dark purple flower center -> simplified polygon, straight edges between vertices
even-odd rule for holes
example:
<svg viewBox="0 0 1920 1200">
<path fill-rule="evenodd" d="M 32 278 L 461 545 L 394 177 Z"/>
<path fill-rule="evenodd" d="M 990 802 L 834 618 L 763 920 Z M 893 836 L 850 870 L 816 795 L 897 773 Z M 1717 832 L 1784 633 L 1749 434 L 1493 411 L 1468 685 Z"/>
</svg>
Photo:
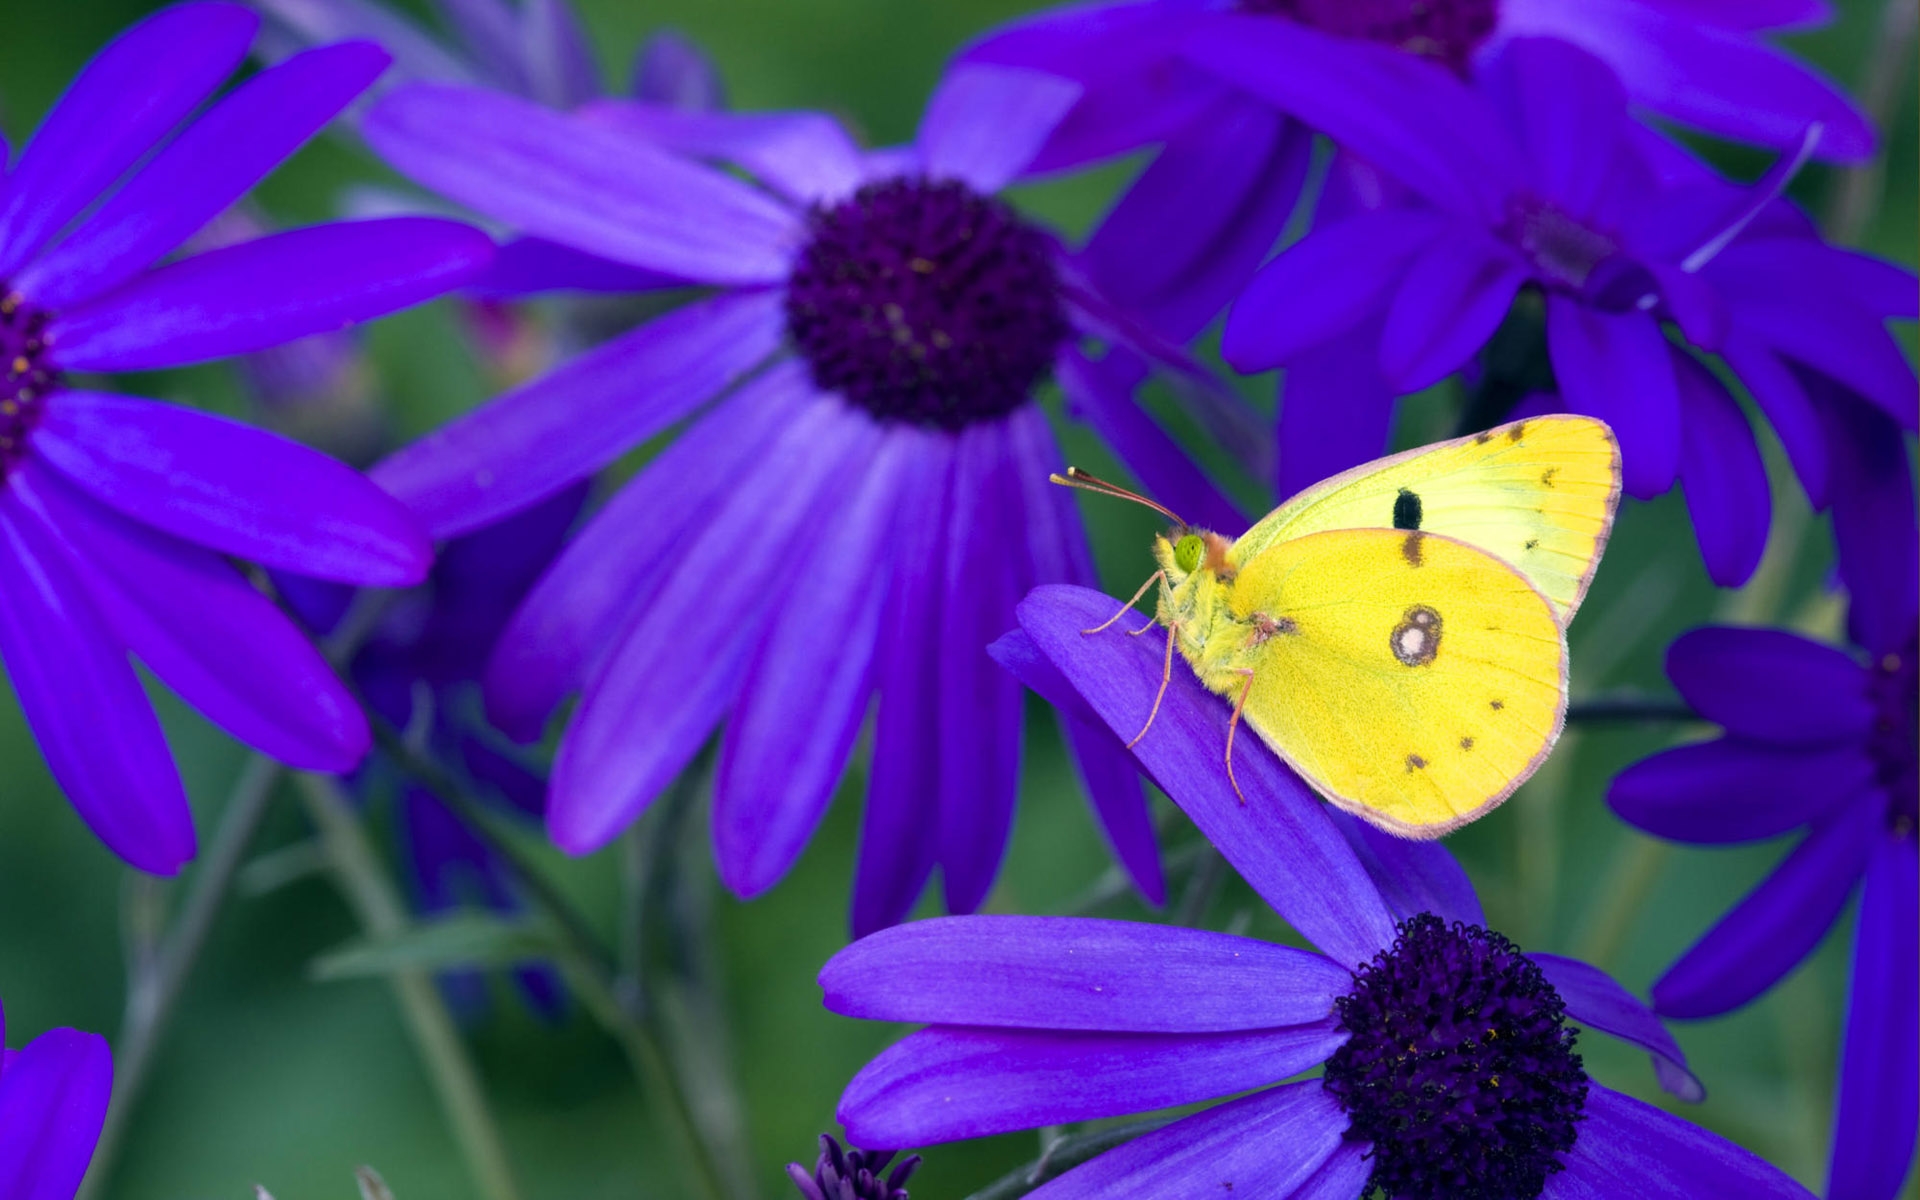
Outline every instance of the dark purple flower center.
<svg viewBox="0 0 1920 1200">
<path fill-rule="evenodd" d="M 1920 673 L 1915 666 L 1920 659 L 1920 642 L 1911 640 L 1902 652 L 1885 654 L 1870 675 L 1869 693 L 1877 712 L 1869 743 L 1879 782 L 1888 798 L 1888 824 L 1895 832 L 1911 838 L 1920 826 Z"/>
<path fill-rule="evenodd" d="M 44 361 L 47 347 L 44 333 L 50 314 L 25 302 L 0 281 L 0 477 L 10 472 L 26 452 L 28 437 L 43 417 L 47 395 L 59 384 L 59 373 Z"/>
<path fill-rule="evenodd" d="M 1334 35 L 1383 43 L 1406 52 L 1435 59 L 1463 75 L 1467 73 L 1474 53 L 1495 28 L 1499 12 L 1498 0 L 1241 0 L 1242 10 L 1284 16 Z"/>
<path fill-rule="evenodd" d="M 1568 216 L 1551 202 L 1524 196 L 1511 203 L 1503 233 L 1533 266 L 1539 279 L 1551 287 L 1578 294 L 1608 280 L 1602 279 L 1620 261 L 1618 243 L 1610 235 L 1593 229 Z"/>
<path fill-rule="evenodd" d="M 1550 1176 L 1563 1168 L 1558 1157 L 1574 1145 L 1589 1085 L 1561 999 L 1536 965 L 1500 934 L 1423 913 L 1400 926 L 1397 942 L 1355 973 L 1355 988 L 1335 1003 L 1349 1040 L 1326 1062 L 1324 1085 L 1350 1116 L 1346 1139 L 1372 1143 L 1369 1190 L 1399 1200 L 1527 1200 L 1540 1194 Z"/>
<path fill-rule="evenodd" d="M 1005 205 L 958 182 L 899 178 L 866 186 L 840 204 L 816 210 L 810 220 L 810 239 L 798 256 L 787 287 L 786 312 L 790 338 L 808 363 L 816 386 L 840 394 L 880 419 L 956 429 L 1003 416 L 1026 402 L 1071 332 L 1060 293 L 1051 241 Z"/>
<path fill-rule="evenodd" d="M 788 1167 L 789 1176 L 807 1200 L 908 1200 L 905 1184 L 921 1161 L 917 1155 L 907 1157 L 882 1176 L 896 1152 L 844 1150 L 832 1135 L 822 1134 L 820 1138 L 821 1152 L 811 1175 L 797 1163 Z"/>
</svg>

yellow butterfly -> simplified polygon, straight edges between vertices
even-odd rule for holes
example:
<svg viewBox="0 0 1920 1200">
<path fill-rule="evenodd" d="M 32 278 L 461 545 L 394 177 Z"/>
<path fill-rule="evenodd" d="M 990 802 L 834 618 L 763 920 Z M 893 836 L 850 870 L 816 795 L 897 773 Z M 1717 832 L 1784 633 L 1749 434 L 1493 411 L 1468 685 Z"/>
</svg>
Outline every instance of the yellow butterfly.
<svg viewBox="0 0 1920 1200">
<path fill-rule="evenodd" d="M 1231 779 L 1233 733 L 1241 718 L 1290 766 L 1335 805 L 1402 837 L 1433 839 L 1477 818 L 1504 800 L 1544 761 L 1565 723 L 1568 660 L 1565 629 L 1584 596 L 1610 532 L 1622 484 L 1618 444 L 1606 424 L 1586 417 L 1549 415 L 1366 463 L 1299 494 L 1236 540 L 1187 526 L 1163 506 L 1072 469 L 1054 482 L 1148 504 L 1177 524 L 1154 543 L 1157 570 L 1121 614 L 1158 582 L 1157 622 L 1170 629 L 1163 697 L 1176 648 L 1208 690 L 1236 700 L 1225 753 Z"/>
</svg>

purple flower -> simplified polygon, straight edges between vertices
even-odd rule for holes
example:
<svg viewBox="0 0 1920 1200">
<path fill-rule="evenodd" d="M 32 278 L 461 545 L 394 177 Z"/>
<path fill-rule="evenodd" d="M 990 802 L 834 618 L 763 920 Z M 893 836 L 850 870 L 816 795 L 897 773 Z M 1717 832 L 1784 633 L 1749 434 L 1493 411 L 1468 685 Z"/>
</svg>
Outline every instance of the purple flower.
<svg viewBox="0 0 1920 1200">
<path fill-rule="evenodd" d="M 1904 642 L 1856 656 L 1781 630 L 1706 628 L 1686 633 L 1668 650 L 1667 672 L 1687 702 L 1725 731 L 1714 740 L 1665 751 L 1628 768 L 1614 780 L 1607 801 L 1622 818 L 1656 835 L 1690 843 L 1721 844 L 1805 832 L 1779 866 L 1652 986 L 1655 1009 L 1673 1017 L 1705 1018 L 1742 1006 L 1775 984 L 1821 941 L 1857 888 L 1861 892 L 1834 1128 L 1828 1200 L 1891 1200 L 1910 1169 L 1920 1115 L 1920 940 L 1920 877 L 1916 857 L 1920 700 L 1913 609 L 1909 603 Z M 1906 547 L 1898 549 L 1911 575 L 1913 530 L 1909 519 Z"/>
<path fill-rule="evenodd" d="M 257 19 L 234 4 L 196 3 L 171 7 L 136 26 L 97 55 L 55 106 L 0 189 L 0 656 L 53 774 L 88 824 L 116 853 L 145 870 L 169 873 L 194 854 L 191 814 L 158 723 L 129 661 L 130 653 L 231 735 L 298 768 L 347 769 L 367 748 L 366 724 L 317 652 L 223 556 L 312 576 L 385 587 L 415 582 L 426 573 L 431 549 L 416 520 L 398 503 L 343 465 L 297 444 L 217 416 L 74 386 L 72 374 L 157 369 L 251 352 L 403 308 L 454 287 L 487 261 L 491 247 L 480 233 L 445 221 L 407 219 L 305 228 L 153 267 L 154 263 L 234 202 L 372 81 L 388 60 L 375 46 L 350 44 L 315 50 L 250 78 L 183 125 L 245 57 Z"/>
<path fill-rule="evenodd" d="M 806 1200 L 910 1200 L 905 1185 L 921 1161 L 917 1155 L 909 1156 L 887 1170 L 894 1157 L 894 1151 L 843 1150 L 838 1141 L 827 1133 L 820 1136 L 821 1151 L 811 1173 L 798 1163 L 788 1164 L 787 1173 Z"/>
<path fill-rule="evenodd" d="M 567 694 L 582 696 L 558 749 L 547 821 L 557 844 L 579 854 L 606 844 L 681 771 L 724 717 L 713 818 L 721 877 L 742 896 L 767 890 L 796 859 L 830 799 L 877 692 L 875 745 L 852 918 L 862 932 L 901 919 L 938 863 L 950 909 L 969 911 L 985 897 L 1005 848 L 1018 776 L 1022 694 L 984 655 L 1032 583 L 1094 577 L 1083 534 L 1067 496 L 1044 482 L 1060 457 L 1031 390 L 1052 372 L 1073 393 L 1085 336 L 1122 340 L 1136 325 L 1077 278 L 1054 239 L 993 196 L 1022 169 L 1077 93 L 1070 84 L 1025 72 L 975 67 L 950 76 L 932 99 L 915 146 L 862 153 L 834 120 L 814 114 L 705 114 L 623 103 L 569 118 L 494 93 L 422 85 L 395 91 L 368 115 L 366 137 L 405 174 L 523 232 L 634 267 L 695 279 L 719 292 L 603 345 L 385 461 L 374 475 L 445 537 L 483 526 L 599 469 L 720 397 L 608 504 L 546 574 L 510 624 L 487 675 L 488 713 L 509 734 L 534 739 Z M 1156 901 L 1161 887 L 1147 812 L 1131 768 L 1069 722 L 1094 803 L 1121 860 Z M 761 188 L 690 160 L 729 161 L 754 174 Z"/>
<path fill-rule="evenodd" d="M 1748 1152 L 1587 1077 L 1569 1021 L 1646 1048 L 1667 1090 L 1695 1100 L 1702 1092 L 1662 1024 L 1604 972 L 1573 959 L 1521 952 L 1487 924 L 1465 874 L 1439 844 L 1401 841 L 1324 807 L 1266 747 L 1249 738 L 1235 763 L 1244 803 L 1221 770 L 1228 707 L 1183 671 L 1172 680 L 1153 727 L 1134 753 L 1239 872 L 1319 953 L 1221 933 L 1150 924 L 1069 918 L 978 916 L 919 921 L 870 936 L 834 956 L 820 975 L 829 1009 L 855 1017 L 929 1024 L 882 1054 L 849 1084 L 838 1113 L 850 1137 L 865 1144 L 922 1144 L 1160 1109 L 1248 1092 L 1114 1149 L 1035 1192 L 1036 1197 L 1185 1197 L 1207 1192 L 1278 1197 L 1445 1196 L 1806 1195 L 1804 1190 Z M 1019 606 L 1020 627 L 995 652 L 1049 699 L 1100 721 L 1111 738 L 1138 729 L 1161 684 L 1161 651 L 1154 638 L 1081 634 L 1111 614 L 1114 600 L 1083 588 L 1042 587 Z M 1280 1082 L 1323 1064 L 1322 1078 Z"/>
<path fill-rule="evenodd" d="M 112 1088 L 112 1059 L 105 1037 L 62 1027 L 50 1030 L 16 1051 L 6 1049 L 4 1012 L 0 1010 L 0 1195 L 12 1200 L 71 1200 L 86 1172 L 102 1127 Z"/>
</svg>

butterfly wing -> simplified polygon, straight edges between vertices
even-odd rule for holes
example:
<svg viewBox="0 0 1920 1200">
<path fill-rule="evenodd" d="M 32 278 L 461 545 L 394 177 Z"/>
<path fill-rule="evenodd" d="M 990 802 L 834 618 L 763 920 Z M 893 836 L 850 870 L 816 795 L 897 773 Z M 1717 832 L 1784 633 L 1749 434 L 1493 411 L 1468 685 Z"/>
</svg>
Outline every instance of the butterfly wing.
<svg viewBox="0 0 1920 1200">
<path fill-rule="evenodd" d="M 1583 598 L 1610 532 L 1621 489 L 1619 445 L 1605 423 L 1584 416 L 1554 415 L 1513 422 L 1476 435 L 1406 452 L 1362 465 L 1310 488 L 1263 519 L 1236 543 L 1229 560 L 1242 566 L 1280 541 L 1326 530 L 1352 528 L 1415 528 L 1464 541 L 1511 564 L 1550 601 L 1562 623 L 1570 620 Z"/>
<path fill-rule="evenodd" d="M 1567 655 L 1563 628 L 1549 602 L 1511 566 L 1465 543 L 1422 532 L 1358 529 L 1323 532 L 1281 542 L 1249 561 L 1232 584 L 1227 604 L 1234 621 L 1206 664 L 1203 679 L 1218 692 L 1236 694 L 1252 670 L 1242 719 L 1331 802 L 1403 837 L 1434 838 L 1480 816 L 1511 794 L 1543 761 L 1560 732 L 1565 716 Z"/>
</svg>

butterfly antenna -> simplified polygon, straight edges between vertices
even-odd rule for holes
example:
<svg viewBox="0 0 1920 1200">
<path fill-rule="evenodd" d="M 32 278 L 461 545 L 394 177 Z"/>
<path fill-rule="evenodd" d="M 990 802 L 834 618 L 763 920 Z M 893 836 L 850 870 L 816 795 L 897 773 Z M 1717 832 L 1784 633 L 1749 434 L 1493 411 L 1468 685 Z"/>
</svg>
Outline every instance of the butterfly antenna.
<svg viewBox="0 0 1920 1200">
<path fill-rule="evenodd" d="M 1140 504 L 1163 515 L 1183 529 L 1189 528 L 1187 523 L 1165 506 L 1144 496 L 1120 486 L 1100 479 L 1076 467 L 1069 467 L 1065 475 L 1052 474 L 1048 477 L 1051 483 Z"/>
</svg>

